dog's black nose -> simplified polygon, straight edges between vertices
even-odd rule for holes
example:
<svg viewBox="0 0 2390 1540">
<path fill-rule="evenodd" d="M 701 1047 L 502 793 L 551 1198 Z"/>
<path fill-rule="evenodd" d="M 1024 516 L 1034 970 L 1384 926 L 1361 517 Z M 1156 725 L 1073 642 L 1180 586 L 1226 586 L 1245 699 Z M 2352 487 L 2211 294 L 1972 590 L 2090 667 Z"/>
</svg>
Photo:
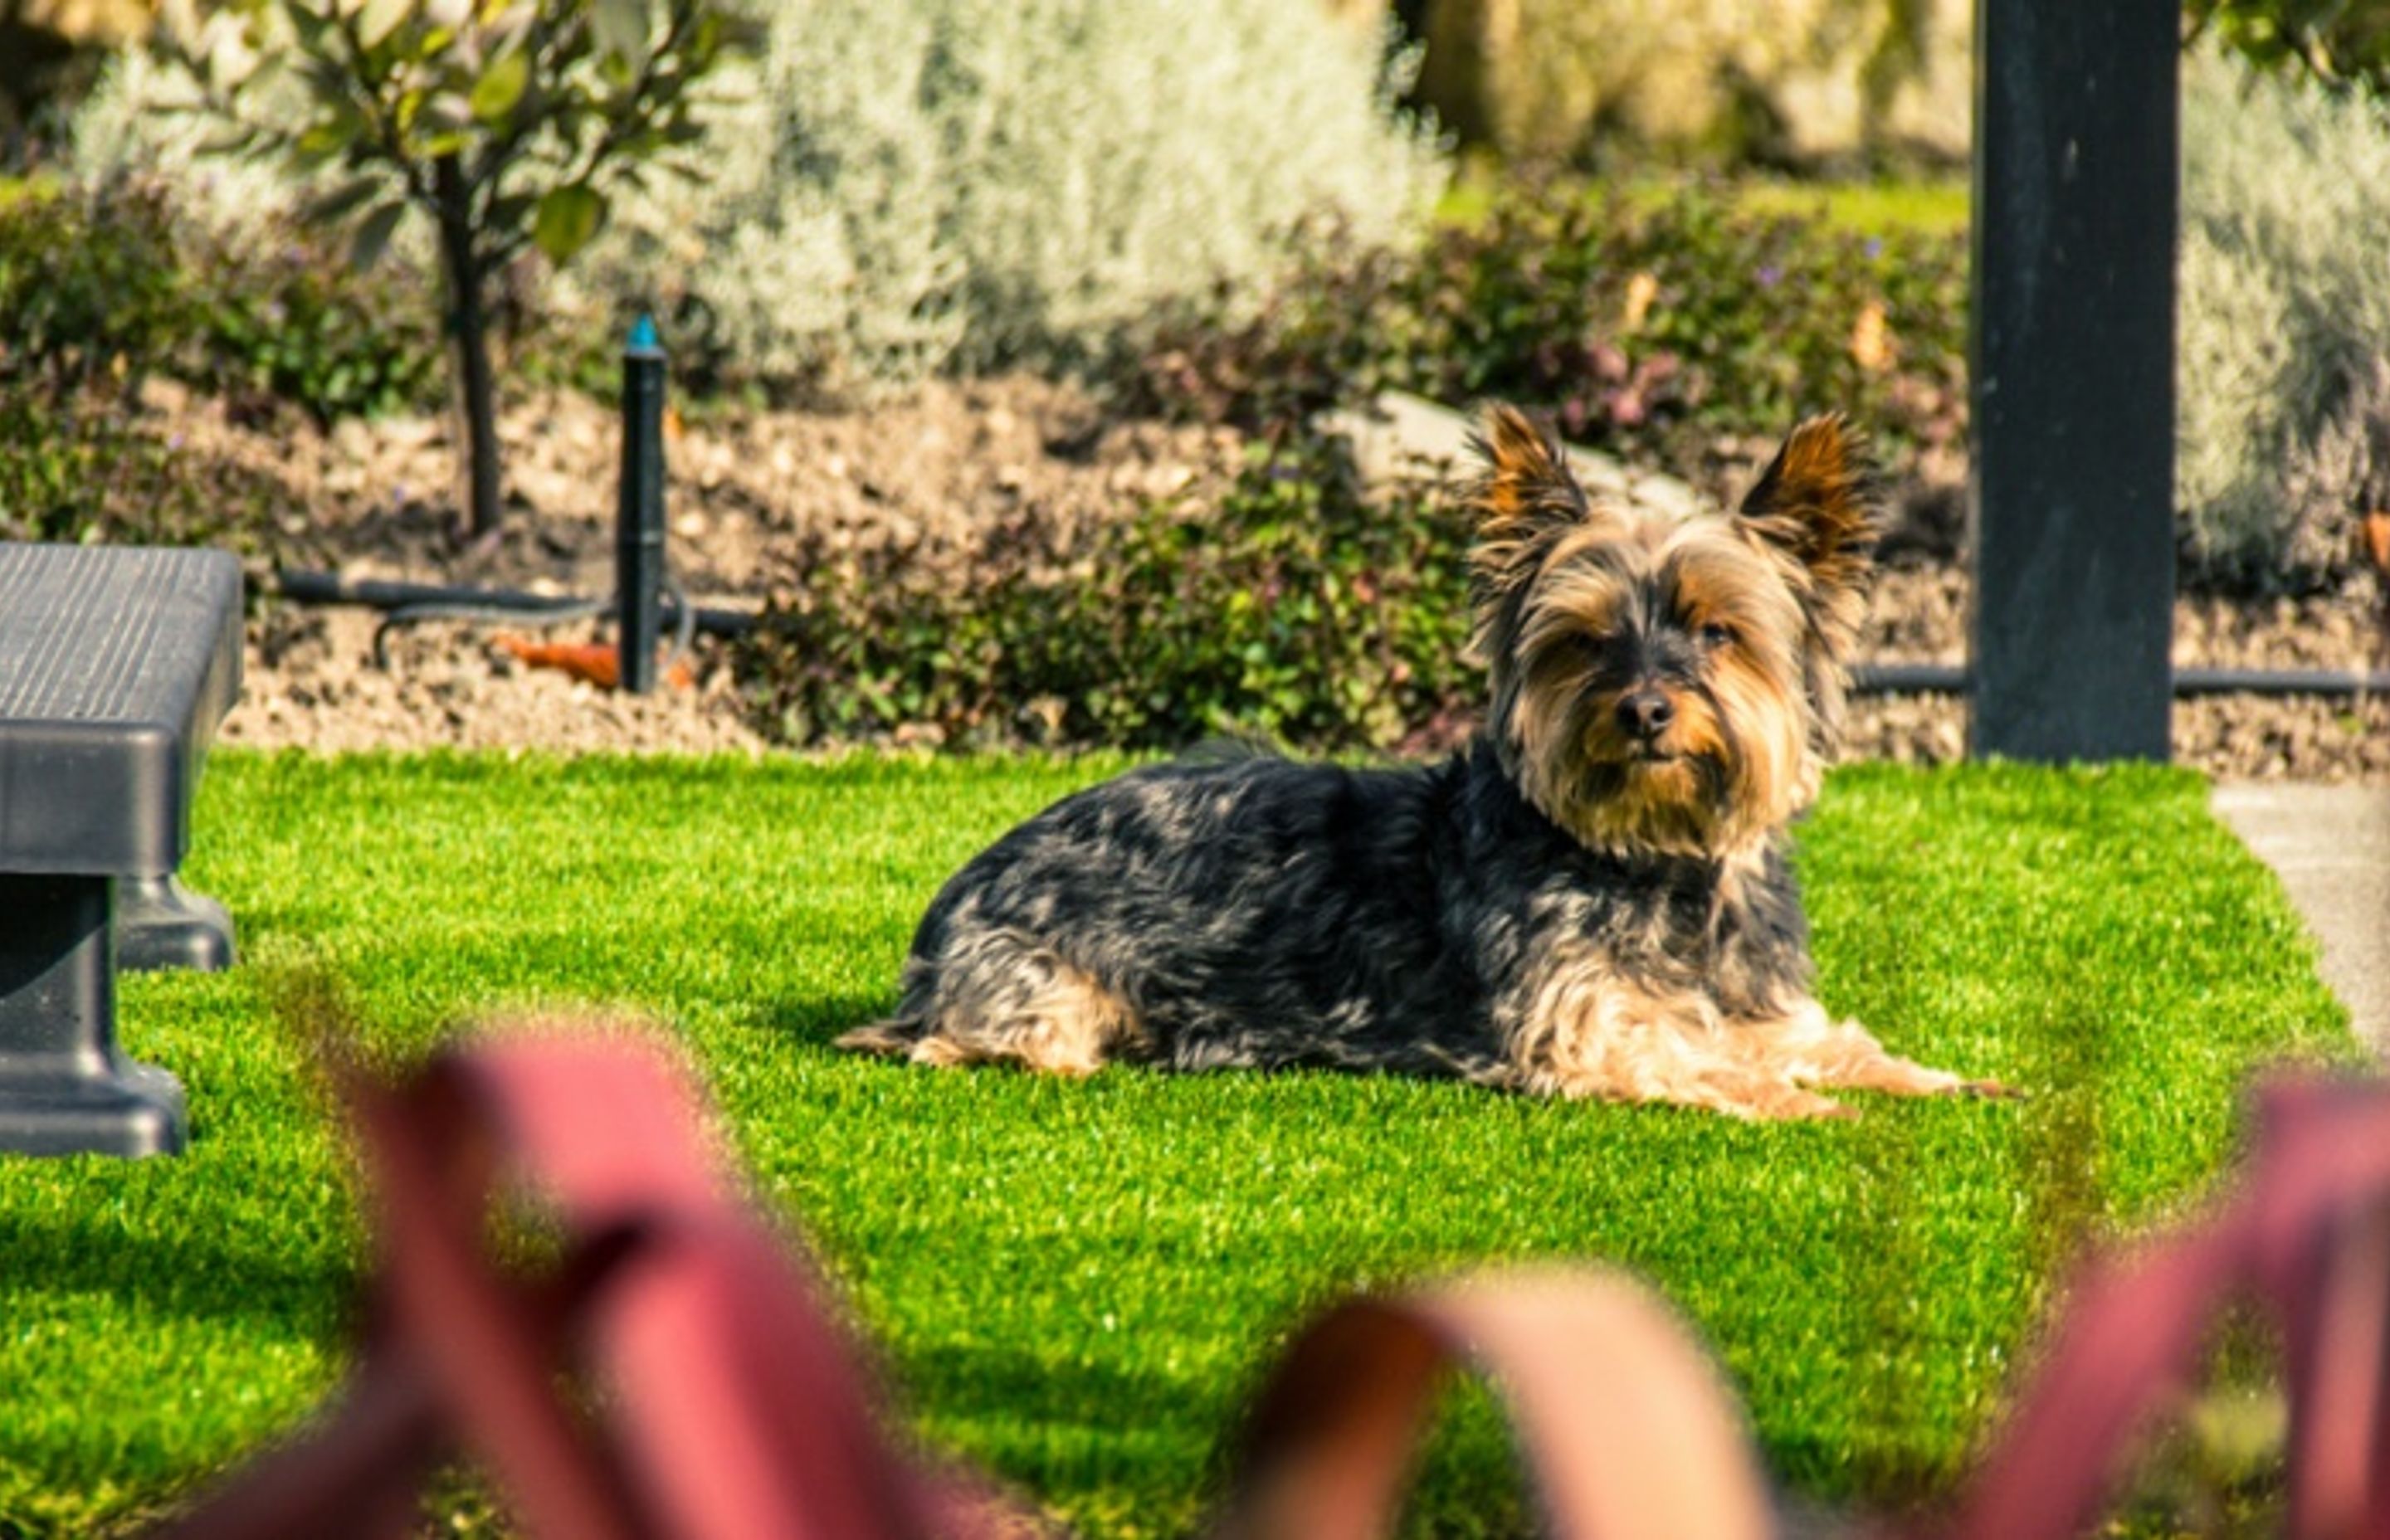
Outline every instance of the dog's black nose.
<svg viewBox="0 0 2390 1540">
<path fill-rule="evenodd" d="M 1620 728 L 1638 739 L 1647 741 L 1656 738 L 1667 728 L 1674 717 L 1674 706 L 1664 693 L 1651 689 L 1638 689 L 1629 693 L 1620 699 L 1616 711 Z"/>
</svg>

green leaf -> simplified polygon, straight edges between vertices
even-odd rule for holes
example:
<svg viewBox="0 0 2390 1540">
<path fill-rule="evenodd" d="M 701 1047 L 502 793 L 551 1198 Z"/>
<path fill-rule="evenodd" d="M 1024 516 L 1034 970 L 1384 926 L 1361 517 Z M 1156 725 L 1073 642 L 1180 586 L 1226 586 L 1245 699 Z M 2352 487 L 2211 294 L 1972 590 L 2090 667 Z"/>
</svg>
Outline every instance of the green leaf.
<svg viewBox="0 0 2390 1540">
<path fill-rule="evenodd" d="M 297 72 L 312 96 L 321 104 L 345 103 L 349 78 L 341 65 L 332 59 L 313 53 L 299 67 Z"/>
<path fill-rule="evenodd" d="M 302 219 L 309 223 L 328 224 L 336 222 L 356 210 L 378 192 L 382 185 L 379 178 L 358 177 L 333 190 L 318 197 L 302 207 Z"/>
<path fill-rule="evenodd" d="M 527 54 L 518 49 L 493 60 L 472 88 L 469 104 L 473 116 L 482 122 L 495 127 L 507 119 L 523 96 L 530 76 L 530 61 Z"/>
<path fill-rule="evenodd" d="M 585 186 L 575 184 L 551 189 L 539 200 L 533 230 L 534 242 L 555 265 L 562 266 L 595 236 L 608 212 L 605 199 Z"/>
<path fill-rule="evenodd" d="M 510 195 L 495 199 L 490 206 L 487 224 L 494 231 L 511 232 L 521 229 L 533 214 L 537 200 L 523 195 Z"/>
<path fill-rule="evenodd" d="M 719 53 L 747 56 L 759 55 L 764 49 L 769 32 L 762 19 L 742 15 L 724 16 L 718 48 Z"/>
<path fill-rule="evenodd" d="M 257 146 L 259 136 L 255 130 L 247 128 L 233 128 L 212 134 L 198 146 L 198 154 L 210 157 L 231 157 L 248 153 Z"/>
<path fill-rule="evenodd" d="M 353 135 L 337 120 L 328 117 L 314 123 L 296 140 L 293 148 L 303 161 L 319 162 L 332 158 L 346 150 Z"/>
<path fill-rule="evenodd" d="M 366 49 L 378 46 L 407 19 L 414 7 L 414 0 L 366 0 L 357 23 L 358 39 Z"/>
<path fill-rule="evenodd" d="M 636 71 L 647 62 L 650 25 L 649 0 L 591 0 L 593 27 L 600 51 L 618 58 Z"/>
<path fill-rule="evenodd" d="M 474 114 L 469 99 L 458 92 L 443 89 L 430 96 L 420 114 L 421 124 L 426 130 L 436 133 L 465 132 L 472 126 Z"/>
<path fill-rule="evenodd" d="M 404 215 L 406 206 L 403 200 L 393 200 L 379 207 L 366 216 L 352 238 L 350 252 L 352 264 L 361 271 L 372 267 L 381 256 L 400 218 Z"/>
</svg>

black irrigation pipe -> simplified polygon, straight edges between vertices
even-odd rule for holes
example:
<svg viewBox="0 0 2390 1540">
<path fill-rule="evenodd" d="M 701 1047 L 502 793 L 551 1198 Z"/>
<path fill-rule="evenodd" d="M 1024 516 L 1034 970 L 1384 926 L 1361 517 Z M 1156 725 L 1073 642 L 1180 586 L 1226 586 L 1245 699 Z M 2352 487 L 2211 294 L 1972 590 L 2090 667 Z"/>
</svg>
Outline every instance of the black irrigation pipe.
<svg viewBox="0 0 2390 1540">
<path fill-rule="evenodd" d="M 2375 695 L 2390 696 L 2390 673 L 2316 670 L 2187 668 L 2173 671 L 2171 690 L 2178 697 L 2238 694 L 2355 698 Z M 1857 665 L 1852 671 L 1851 692 L 1862 695 L 1965 695 L 1972 691 L 1972 678 L 1966 669 L 1946 665 L 1916 664 Z"/>
<path fill-rule="evenodd" d="M 618 608 L 613 601 L 569 596 L 540 595 L 513 590 L 447 586 L 378 580 L 345 581 L 335 574 L 300 570 L 276 570 L 276 587 L 283 597 L 303 603 L 356 606 L 379 610 L 385 616 L 374 634 L 373 651 L 378 667 L 390 667 L 387 642 L 392 630 L 424 622 L 445 620 L 544 625 L 612 615 Z M 667 575 L 664 610 L 674 622 L 673 660 L 685 657 L 697 632 L 733 636 L 752 627 L 754 617 L 742 611 L 692 606 Z"/>
<path fill-rule="evenodd" d="M 608 614 L 614 609 L 612 600 L 496 589 L 436 585 L 381 580 L 346 580 L 333 573 L 299 570 L 278 570 L 276 575 L 278 594 L 296 602 L 325 605 L 348 605 L 391 611 L 434 606 L 454 612 L 523 618 L 527 624 L 545 620 L 558 622 Z M 696 633 L 734 637 L 752 628 L 756 617 L 749 611 L 702 606 L 690 609 L 691 624 Z"/>
<path fill-rule="evenodd" d="M 523 618 L 527 622 L 558 622 L 606 614 L 613 608 L 610 601 L 508 590 L 445 586 L 378 580 L 348 581 L 331 573 L 284 569 L 276 573 L 280 594 L 301 603 L 359 606 L 422 617 Z M 2173 694 L 2183 697 L 2244 693 L 2263 696 L 2390 697 L 2390 672 L 2258 669 L 2185 668 L 2173 673 Z M 1972 685 L 1967 670 L 1947 664 L 1858 664 L 1852 669 L 1851 692 L 1860 695 L 1967 695 Z M 696 606 L 686 616 L 691 630 L 709 635 L 733 637 L 752 629 L 756 616 L 742 610 Z"/>
<path fill-rule="evenodd" d="M 288 569 L 276 571 L 277 588 L 282 597 L 302 603 L 354 606 L 390 611 L 420 604 L 454 605 L 541 616 L 578 618 L 604 608 L 604 601 L 592 601 L 571 596 L 536 595 L 519 591 L 449 586 L 377 580 L 346 580 L 334 573 Z"/>
</svg>

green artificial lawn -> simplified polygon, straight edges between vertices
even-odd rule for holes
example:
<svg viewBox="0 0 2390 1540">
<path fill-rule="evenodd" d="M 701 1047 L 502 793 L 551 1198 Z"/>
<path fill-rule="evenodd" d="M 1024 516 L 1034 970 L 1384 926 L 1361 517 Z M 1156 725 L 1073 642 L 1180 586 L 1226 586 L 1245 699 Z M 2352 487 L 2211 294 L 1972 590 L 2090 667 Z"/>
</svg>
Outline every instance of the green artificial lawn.
<svg viewBox="0 0 2390 1540">
<path fill-rule="evenodd" d="M 1600 1258 L 1655 1280 L 1723 1356 L 1777 1473 L 1814 1497 L 1899 1497 L 1945 1482 L 1982 1431 L 2060 1262 L 2079 1236 L 2157 1218 L 2208 1185 L 2231 1147 L 2239 1090 L 2251 1066 L 2287 1055 L 2348 1058 L 2348 1030 L 2275 882 L 2204 810 L 2204 785 L 2187 773 L 1857 768 L 1839 774 L 1801 839 L 1828 1006 L 1869 1021 L 1898 1051 L 2030 1089 L 2025 1102 L 1867 1102 L 1857 1122 L 1763 1127 L 1664 1109 L 1538 1102 L 1452 1084 L 1320 1074 L 1187 1076 L 1115 1070 L 1076 1084 L 1004 1071 L 939 1072 L 840 1057 L 826 1040 L 885 1007 L 913 921 L 945 873 L 1008 825 L 1117 762 L 852 760 L 834 764 L 274 757 L 219 751 L 203 784 L 186 879 L 238 916 L 246 966 L 225 974 L 128 977 L 120 1002 L 128 1048 L 182 1076 L 193 1103 L 193 1148 L 179 1160 L 0 1161 L 0 1532 L 81 1533 L 148 1510 L 301 1417 L 335 1381 L 361 1246 L 341 1148 L 295 1043 L 262 1003 L 277 969 L 320 965 L 344 981 L 378 1045 L 427 1046 L 458 1015 L 498 1005 L 604 1003 L 652 1012 L 693 1046 L 764 1195 L 807 1227 L 887 1353 L 926 1436 L 1008 1475 L 1098 1534 L 1174 1533 L 1194 1521 L 1237 1397 L 1302 1315 L 1339 1293 L 1507 1258 Z M 1438 1533 L 1506 1533 L 1523 1522 L 1497 1424 L 1481 1397 L 1447 1421 L 1420 1498 Z"/>
</svg>

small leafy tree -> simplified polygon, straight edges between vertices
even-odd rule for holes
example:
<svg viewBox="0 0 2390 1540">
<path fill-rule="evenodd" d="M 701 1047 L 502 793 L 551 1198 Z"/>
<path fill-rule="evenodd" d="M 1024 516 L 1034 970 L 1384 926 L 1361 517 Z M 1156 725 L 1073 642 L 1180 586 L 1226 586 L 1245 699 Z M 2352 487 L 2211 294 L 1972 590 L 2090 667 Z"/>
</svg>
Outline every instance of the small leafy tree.
<svg viewBox="0 0 2390 1540">
<path fill-rule="evenodd" d="M 752 45 L 754 25 L 716 0 L 236 0 L 203 17 L 186 0 L 167 14 L 164 37 L 199 78 L 209 108 L 229 119 L 233 130 L 210 147 L 229 153 L 283 155 L 325 183 L 302 214 L 313 222 L 349 228 L 351 256 L 361 266 L 376 262 L 410 210 L 428 216 L 435 232 L 458 400 L 467 434 L 470 529 L 477 539 L 500 527 L 500 465 L 489 334 L 493 287 L 511 262 L 534 247 L 553 263 L 567 263 L 604 225 L 610 191 L 653 173 L 696 175 L 687 151 L 702 136 L 703 84 L 727 57 Z"/>
</svg>

